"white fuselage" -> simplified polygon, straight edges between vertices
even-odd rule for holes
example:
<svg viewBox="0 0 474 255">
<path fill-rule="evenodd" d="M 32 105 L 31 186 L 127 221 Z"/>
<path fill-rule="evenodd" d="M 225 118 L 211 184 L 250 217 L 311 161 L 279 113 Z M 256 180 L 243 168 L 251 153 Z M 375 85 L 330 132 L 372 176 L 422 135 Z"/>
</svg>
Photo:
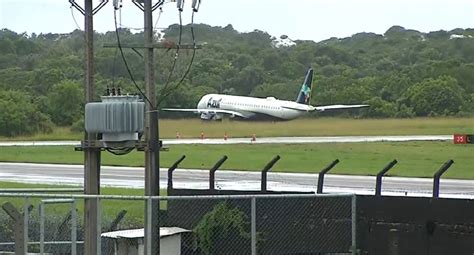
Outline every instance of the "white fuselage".
<svg viewBox="0 0 474 255">
<path fill-rule="evenodd" d="M 301 116 L 309 112 L 310 106 L 290 101 L 283 100 L 279 100 L 273 97 L 263 98 L 214 94 L 207 94 L 201 98 L 197 106 L 197 110 L 226 110 L 240 113 L 245 118 L 254 118 L 260 115 L 265 115 L 279 119 L 290 120 Z M 217 118 L 222 117 L 217 113 Z M 202 115 L 203 119 L 208 117 Z"/>
</svg>

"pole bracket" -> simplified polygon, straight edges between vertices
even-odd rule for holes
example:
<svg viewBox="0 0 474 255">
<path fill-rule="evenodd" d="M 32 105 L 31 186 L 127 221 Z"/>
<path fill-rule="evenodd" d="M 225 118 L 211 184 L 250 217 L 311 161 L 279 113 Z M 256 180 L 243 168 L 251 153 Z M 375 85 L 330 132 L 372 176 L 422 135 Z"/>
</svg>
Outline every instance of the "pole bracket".
<svg viewBox="0 0 474 255">
<path fill-rule="evenodd" d="M 321 171 L 318 176 L 318 180 L 317 193 L 319 194 L 323 193 L 324 178 L 325 174 L 331 170 L 334 166 L 340 162 L 339 159 L 336 159 L 322 170 Z"/>
<path fill-rule="evenodd" d="M 375 194 L 376 196 L 380 196 L 381 194 L 382 178 L 389 170 L 395 166 L 398 162 L 395 158 L 393 161 L 392 161 L 379 172 L 376 177 L 376 183 Z"/>
<path fill-rule="evenodd" d="M 73 0 L 69 0 L 69 4 L 70 2 L 72 6 L 82 14 L 85 16 L 86 14 L 85 9 L 83 8 Z M 94 15 L 107 4 L 109 0 L 102 0 L 99 5 L 93 8 L 92 11 L 92 15 Z"/>
<path fill-rule="evenodd" d="M 278 155 L 277 155 L 269 162 L 267 164 L 263 169 L 261 173 L 261 191 L 267 191 L 267 174 L 278 160 L 280 160 L 280 156 Z"/>
<path fill-rule="evenodd" d="M 178 166 L 185 158 L 187 156 L 183 155 L 168 169 L 168 184 L 167 186 L 168 190 L 174 189 L 173 188 L 173 173 L 174 171 Z"/>
<path fill-rule="evenodd" d="M 451 158 L 450 160 L 446 161 L 436 173 L 434 174 L 433 179 L 433 192 L 432 194 L 433 198 L 438 198 L 439 196 L 440 181 L 441 175 L 449 169 L 454 162 Z"/>
<path fill-rule="evenodd" d="M 215 190 L 215 173 L 218 169 L 228 158 L 225 154 L 220 160 L 216 162 L 216 163 L 210 170 L 209 187 L 210 190 Z"/>
</svg>

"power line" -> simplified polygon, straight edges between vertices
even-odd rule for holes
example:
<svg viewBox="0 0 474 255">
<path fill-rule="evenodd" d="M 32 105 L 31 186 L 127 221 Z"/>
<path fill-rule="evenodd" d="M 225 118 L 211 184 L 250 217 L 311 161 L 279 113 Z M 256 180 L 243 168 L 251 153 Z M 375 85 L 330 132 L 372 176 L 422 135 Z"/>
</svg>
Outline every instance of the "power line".
<svg viewBox="0 0 474 255">
<path fill-rule="evenodd" d="M 171 77 L 174 71 L 177 61 L 181 44 L 182 36 L 182 9 L 179 9 L 178 14 L 179 12 L 179 37 L 178 42 L 172 67 L 169 74 L 165 84 L 162 90 L 165 96 L 163 96 L 160 99 L 157 104 L 159 105 L 170 92 L 167 91 L 169 83 L 170 83 Z"/>
<path fill-rule="evenodd" d="M 176 89 L 180 86 L 185 79 L 186 77 L 189 73 L 195 57 L 196 49 L 196 44 L 194 30 L 194 15 L 196 11 L 194 8 L 191 18 L 191 31 L 193 46 L 193 51 L 191 59 L 189 64 L 184 74 L 181 78 L 177 85 L 167 91 L 164 91 L 165 94 L 162 97 L 158 103 L 158 105 Z"/>
<path fill-rule="evenodd" d="M 74 14 L 73 5 L 70 6 L 71 14 L 72 18 L 78 30 L 82 30 L 78 24 L 77 20 L 76 19 Z"/>
<path fill-rule="evenodd" d="M 121 44 L 118 28 L 117 22 L 116 11 L 117 11 L 115 8 L 114 13 L 115 29 L 118 47 L 120 52 L 126 68 L 131 80 L 136 88 L 142 96 L 148 103 L 149 104 L 151 109 L 155 109 L 155 107 L 148 98 L 143 92 L 137 84 L 130 69 L 125 57 Z"/>
</svg>

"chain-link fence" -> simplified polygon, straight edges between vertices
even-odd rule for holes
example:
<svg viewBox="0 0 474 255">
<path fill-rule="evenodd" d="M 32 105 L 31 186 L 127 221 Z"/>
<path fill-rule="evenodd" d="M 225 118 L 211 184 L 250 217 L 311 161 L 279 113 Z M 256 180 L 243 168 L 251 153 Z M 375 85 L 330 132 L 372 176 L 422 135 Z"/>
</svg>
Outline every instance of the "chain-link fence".
<svg viewBox="0 0 474 255">
<path fill-rule="evenodd" d="M 80 246 L 82 238 L 82 216 L 78 215 L 77 207 L 81 199 L 73 199 L 53 198 L 41 198 L 40 195 L 26 194 L 21 196 L 13 194 L 7 195 L 0 198 L 0 252 L 14 252 L 22 254 L 31 253 L 56 254 L 78 254 L 77 249 Z"/>
<path fill-rule="evenodd" d="M 24 245 L 25 251 L 46 254 L 85 254 L 84 245 L 85 232 L 84 225 L 84 199 L 98 199 L 99 215 L 98 226 L 90 226 L 100 230 L 94 240 L 99 248 L 95 254 L 145 254 L 158 244 L 152 240 L 154 236 L 159 238 L 160 254 L 350 254 L 356 251 L 356 232 L 355 204 L 356 200 L 354 195 L 324 195 L 306 194 L 252 195 L 153 197 L 131 196 L 94 196 L 76 195 L 14 194 L 0 193 L 1 208 L 0 213 L 0 251 L 15 252 Z M 159 237 L 152 232 L 160 227 Z"/>
</svg>

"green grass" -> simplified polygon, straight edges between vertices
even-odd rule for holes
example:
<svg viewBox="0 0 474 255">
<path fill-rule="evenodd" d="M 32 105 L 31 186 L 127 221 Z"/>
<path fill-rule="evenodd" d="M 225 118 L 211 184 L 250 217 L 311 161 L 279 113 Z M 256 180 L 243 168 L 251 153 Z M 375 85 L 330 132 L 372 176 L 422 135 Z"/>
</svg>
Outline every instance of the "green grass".
<svg viewBox="0 0 474 255">
<path fill-rule="evenodd" d="M 348 135 L 398 135 L 474 133 L 474 118 L 425 118 L 403 119 L 358 119 L 336 118 L 311 118 L 282 122 L 257 122 L 224 120 L 223 122 L 203 121 L 197 118 L 191 119 L 170 120 L 166 119 L 160 120 L 160 138 L 175 138 L 177 132 L 179 132 L 182 138 L 195 138 L 200 136 L 202 130 L 206 137 L 215 137 L 222 138 L 225 132 L 231 137 L 249 137 L 255 133 L 258 137 L 269 136 L 325 136 Z M 81 140 L 84 134 L 70 131 L 70 128 L 55 128 L 52 134 L 39 134 L 31 136 L 9 137 L 0 137 L 0 140 Z"/>
<path fill-rule="evenodd" d="M 342 143 L 279 145 L 272 144 L 268 145 L 253 144 L 239 145 L 171 145 L 169 151 L 160 153 L 161 167 L 168 167 L 182 155 L 188 156 L 179 166 L 183 168 L 191 168 L 210 169 L 224 154 L 230 158 L 222 165 L 221 169 L 254 170 L 260 171 L 275 155 L 280 155 L 281 159 L 271 171 L 286 172 L 317 173 L 325 166 L 337 158 L 341 161 L 331 172 L 341 174 L 374 175 L 394 158 L 400 162 L 390 171 L 390 175 L 403 176 L 430 177 L 447 159 L 452 159 L 456 162 L 444 177 L 453 178 L 474 179 L 474 172 L 471 165 L 474 145 L 455 145 L 450 142 L 381 142 L 379 143 Z M 0 161 L 7 162 L 62 163 L 71 164 L 83 164 L 83 152 L 74 152 L 72 147 L 66 146 L 46 146 L 44 147 L 0 147 Z M 143 166 L 144 157 L 143 153 L 135 151 L 125 156 L 117 156 L 104 152 L 102 158 L 102 165 L 139 166 Z"/>
<path fill-rule="evenodd" d="M 54 128 L 52 133 L 40 133 L 32 135 L 26 136 L 22 136 L 8 137 L 0 136 L 0 141 L 47 141 L 70 140 L 80 140 L 85 136 L 81 133 L 71 131 L 70 128 L 66 127 L 56 127 L 58 128 Z"/>
<path fill-rule="evenodd" d="M 206 137 L 214 137 L 223 138 L 225 131 L 231 137 L 250 137 L 253 133 L 260 137 L 269 136 L 328 136 L 351 135 L 411 135 L 434 134 L 474 133 L 474 118 L 425 118 L 403 119 L 363 119 L 329 118 L 317 118 L 315 119 L 299 119 L 290 121 L 278 122 L 248 122 L 225 120 L 221 122 L 216 122 L 202 121 L 198 119 L 168 120 L 164 120 L 160 122 L 160 136 L 164 138 L 174 138 L 178 131 L 182 138 L 192 138 L 199 137 L 202 130 Z"/>
</svg>

